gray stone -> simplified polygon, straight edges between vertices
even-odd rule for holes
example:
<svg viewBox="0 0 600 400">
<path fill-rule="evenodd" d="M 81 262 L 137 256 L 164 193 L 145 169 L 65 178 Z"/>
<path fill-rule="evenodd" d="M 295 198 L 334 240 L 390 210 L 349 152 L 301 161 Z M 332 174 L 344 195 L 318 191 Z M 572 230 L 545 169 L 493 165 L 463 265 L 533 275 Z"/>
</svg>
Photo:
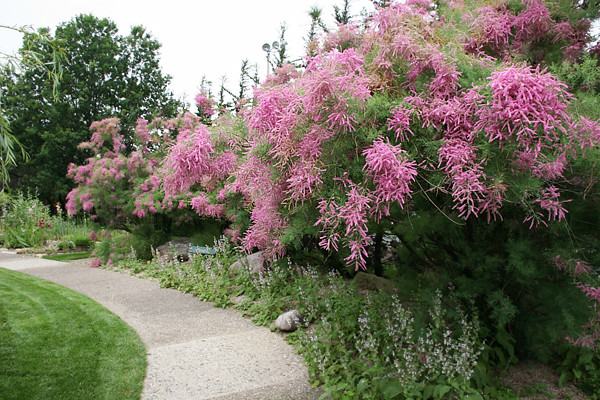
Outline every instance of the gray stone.
<svg viewBox="0 0 600 400">
<path fill-rule="evenodd" d="M 366 273 L 361 271 L 355 275 L 354 280 L 358 290 L 363 292 L 366 291 L 381 291 L 389 293 L 394 293 L 397 291 L 397 287 L 395 285 L 392 281 L 382 277 L 380 277 L 370 273 Z"/>
<path fill-rule="evenodd" d="M 299 311 L 295 310 L 291 310 L 286 312 L 285 312 L 278 317 L 275 321 L 275 325 L 280 331 L 287 332 L 291 332 L 296 330 L 302 323 L 303 319 Z"/>
<path fill-rule="evenodd" d="M 191 243 L 190 239 L 184 238 L 182 239 L 178 239 L 172 240 L 156 248 L 157 255 L 161 261 L 175 261 L 184 262 L 189 260 L 189 255 L 190 251 Z"/>
<path fill-rule="evenodd" d="M 57 251 L 59 250 L 59 246 L 61 242 L 62 241 L 56 240 L 47 240 L 45 243 L 46 247 L 50 250 L 53 251 Z"/>
<path fill-rule="evenodd" d="M 260 251 L 255 253 L 254 253 L 240 259 L 231 265 L 230 269 L 237 271 L 238 270 L 245 269 L 249 271 L 254 274 L 258 274 L 264 272 L 265 268 L 265 260 L 262 252 Z"/>
<path fill-rule="evenodd" d="M 238 296 L 233 297 L 229 300 L 235 305 L 237 305 L 242 303 L 247 300 L 247 296 L 243 295 L 240 295 Z"/>
</svg>

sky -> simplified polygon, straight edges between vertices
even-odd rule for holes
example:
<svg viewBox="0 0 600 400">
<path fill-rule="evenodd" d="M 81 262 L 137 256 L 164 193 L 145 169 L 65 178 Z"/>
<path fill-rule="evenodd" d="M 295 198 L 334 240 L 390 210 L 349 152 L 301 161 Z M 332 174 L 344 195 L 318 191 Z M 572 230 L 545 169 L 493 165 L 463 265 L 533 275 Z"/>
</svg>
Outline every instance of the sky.
<svg viewBox="0 0 600 400">
<path fill-rule="evenodd" d="M 307 12 L 315 4 L 322 8 L 327 25 L 333 26 L 333 4 L 341 4 L 343 0 L 232 0 L 228 1 L 134 0 L 74 0 L 64 1 L 32 0 L 13 0 L 3 6 L 3 11 L 0 17 L 0 25 L 42 27 L 53 28 L 79 14 L 88 13 L 113 20 L 117 25 L 121 34 L 127 34 L 133 25 L 142 25 L 162 44 L 161 61 L 163 71 L 172 76 L 171 88 L 177 97 L 182 97 L 190 103 L 197 92 L 203 75 L 213 82 L 213 88 L 217 90 L 223 75 L 227 77 L 226 86 L 236 91 L 241 60 L 246 58 L 258 65 L 260 77 L 264 79 L 267 64 L 265 54 L 261 48 L 263 43 L 277 41 L 281 22 L 286 22 L 287 28 L 288 53 L 293 59 L 303 55 L 304 41 L 310 22 Z M 0 29 L 0 51 L 13 54 L 20 47 L 21 41 L 20 35 Z M 363 7 L 371 8 L 370 0 L 352 0 L 352 13 L 358 15 Z"/>
</svg>

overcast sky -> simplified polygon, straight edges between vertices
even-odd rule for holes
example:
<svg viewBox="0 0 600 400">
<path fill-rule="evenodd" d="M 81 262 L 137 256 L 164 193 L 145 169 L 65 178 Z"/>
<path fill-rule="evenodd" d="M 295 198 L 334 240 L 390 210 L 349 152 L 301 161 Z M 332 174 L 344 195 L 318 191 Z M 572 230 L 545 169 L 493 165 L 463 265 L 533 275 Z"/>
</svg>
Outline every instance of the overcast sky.
<svg viewBox="0 0 600 400">
<path fill-rule="evenodd" d="M 236 90 L 241 60 L 245 58 L 257 63 L 262 79 L 266 71 L 266 59 L 261 47 L 264 42 L 272 42 L 277 39 L 280 23 L 285 22 L 288 27 L 287 38 L 290 56 L 299 58 L 303 53 L 304 40 L 310 21 L 307 12 L 314 5 L 321 7 L 328 25 L 333 26 L 333 4 L 341 4 L 342 0 L 233 0 L 229 1 L 133 0 L 72 0 L 68 1 L 12 0 L 3 6 L 0 24 L 13 26 L 54 27 L 81 13 L 90 13 L 99 17 L 107 17 L 114 21 L 122 34 L 127 34 L 133 25 L 143 25 L 162 44 L 161 59 L 163 70 L 172 76 L 172 89 L 178 97 L 184 96 L 190 102 L 199 87 L 202 75 L 213 81 L 216 91 L 222 75 L 228 76 L 228 87 Z M 0 30 L 0 52 L 15 52 L 21 44 L 21 38 L 16 34 Z M 363 7 L 371 8 L 370 0 L 353 0 L 352 13 L 358 15 Z"/>
<path fill-rule="evenodd" d="M 122 34 L 127 34 L 133 25 L 143 25 L 162 44 L 161 59 L 163 70 L 172 76 L 172 89 L 178 97 L 182 97 L 191 102 L 199 87 L 203 75 L 214 82 L 213 87 L 217 91 L 222 75 L 227 77 L 227 87 L 236 90 L 241 60 L 245 58 L 258 65 L 261 79 L 266 71 L 266 59 L 261 47 L 264 42 L 270 43 L 278 38 L 279 26 L 284 21 L 288 27 L 287 38 L 290 56 L 294 58 L 302 56 L 304 41 L 310 22 L 307 12 L 314 5 L 321 7 L 327 24 L 333 26 L 333 4 L 341 4 L 343 0 L 232 0 L 228 1 L 136 0 L 75 0 L 59 1 L 37 0 L 13 0 L 4 4 L 0 18 L 0 24 L 12 26 L 55 27 L 81 13 L 90 13 L 99 17 L 108 17 L 116 23 Z M 21 43 L 20 35 L 0 29 L 0 51 L 12 53 L 18 49 Z M 352 0 L 352 13 L 358 15 L 363 8 L 372 9 L 371 0 Z M 600 28 L 600 24 L 596 21 L 595 32 Z"/>
</svg>

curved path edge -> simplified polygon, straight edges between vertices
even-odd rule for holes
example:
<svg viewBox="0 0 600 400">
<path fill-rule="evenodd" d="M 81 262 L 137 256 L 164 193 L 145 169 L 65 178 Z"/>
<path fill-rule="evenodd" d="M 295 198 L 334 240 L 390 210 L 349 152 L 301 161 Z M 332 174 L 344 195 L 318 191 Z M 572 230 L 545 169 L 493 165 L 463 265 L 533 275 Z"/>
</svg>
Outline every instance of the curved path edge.
<svg viewBox="0 0 600 400">
<path fill-rule="evenodd" d="M 285 341 L 281 336 L 262 327 L 257 327 L 233 310 L 217 308 L 190 295 L 171 289 L 160 288 L 157 282 L 138 278 L 124 273 L 91 268 L 83 261 L 64 263 L 0 251 L 0 267 L 19 271 L 45 279 L 83 293 L 106 307 L 125 321 L 139 334 L 146 347 L 148 364 L 142 399 L 153 399 L 185 400 L 194 399 L 243 400 L 301 400 L 318 398 L 317 391 L 310 387 L 304 362 Z"/>
</svg>

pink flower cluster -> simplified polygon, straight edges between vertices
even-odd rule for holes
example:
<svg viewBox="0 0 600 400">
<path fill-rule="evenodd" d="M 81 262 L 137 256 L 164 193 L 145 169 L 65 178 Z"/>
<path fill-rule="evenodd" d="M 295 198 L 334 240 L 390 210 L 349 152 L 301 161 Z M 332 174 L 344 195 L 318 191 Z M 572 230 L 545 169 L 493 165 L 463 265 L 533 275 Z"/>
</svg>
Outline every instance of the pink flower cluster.
<svg viewBox="0 0 600 400">
<path fill-rule="evenodd" d="M 487 6 L 477 10 L 478 15 L 473 22 L 471 26 L 472 36 L 469 40 L 466 47 L 468 51 L 475 52 L 480 52 L 488 49 L 493 54 L 502 54 L 509 49 L 509 46 L 512 35 L 513 22 L 514 16 L 508 12 L 505 8 L 495 8 Z"/>
<path fill-rule="evenodd" d="M 372 204 L 372 197 L 357 185 L 344 178 L 343 180 L 344 186 L 348 189 L 346 193 L 346 202 L 342 205 L 338 205 L 336 201 L 321 199 L 318 208 L 320 212 L 320 216 L 315 225 L 321 227 L 320 246 L 329 251 L 333 249 L 337 251 L 340 238 L 339 230 L 344 224 L 344 241 L 348 248 L 350 253 L 345 260 L 348 264 L 353 265 L 356 270 L 366 269 L 366 262 L 368 255 L 368 247 L 372 241 L 368 233 L 367 223 Z"/>
<path fill-rule="evenodd" d="M 167 156 L 165 159 L 163 168 L 165 193 L 170 196 L 188 191 L 195 184 L 200 183 L 203 178 L 211 173 L 211 156 L 213 152 L 213 147 L 210 138 L 210 134 L 204 125 L 199 125 L 190 135 L 186 130 L 180 133 L 175 144 L 171 147 Z"/>
<path fill-rule="evenodd" d="M 537 156 L 542 150 L 553 147 L 560 139 L 560 133 L 565 133 L 570 122 L 567 110 L 568 104 L 571 97 L 566 90 L 566 85 L 559 81 L 549 73 L 538 68 L 524 67 L 510 67 L 493 73 L 490 80 L 490 87 L 492 91 L 492 101 L 489 107 L 481 107 L 477 113 L 479 121 L 475 129 L 484 130 L 490 141 L 497 141 L 501 143 L 511 138 L 515 140 L 522 149 L 532 152 Z"/>
<path fill-rule="evenodd" d="M 365 162 L 364 168 L 375 184 L 375 191 L 373 192 L 374 200 L 378 210 L 377 217 L 379 219 L 383 216 L 388 216 L 390 212 L 389 207 L 390 203 L 397 202 L 402 209 L 411 196 L 412 190 L 410 186 L 417 176 L 416 163 L 408 160 L 406 153 L 401 148 L 399 144 L 395 146 L 381 139 L 377 139 L 372 146 L 364 150 Z"/>
<path fill-rule="evenodd" d="M 476 16 L 471 25 L 471 36 L 468 40 L 465 47 L 467 51 L 474 53 L 486 53 L 491 56 L 499 56 L 504 59 L 510 59 L 512 53 L 523 51 L 530 46 L 545 40 L 551 40 L 565 43 L 564 50 L 567 59 L 574 60 L 580 56 L 589 38 L 587 34 L 590 24 L 589 20 L 583 19 L 573 25 L 567 21 L 555 22 L 552 18 L 548 9 L 542 0 L 524 0 L 525 8 L 519 13 L 515 15 L 509 12 L 504 5 L 495 8 L 486 6 L 476 10 Z"/>
<path fill-rule="evenodd" d="M 196 95 L 195 100 L 196 105 L 199 113 L 202 117 L 206 118 L 210 118 L 215 112 L 214 101 L 204 93 L 199 93 L 201 94 Z"/>
</svg>

